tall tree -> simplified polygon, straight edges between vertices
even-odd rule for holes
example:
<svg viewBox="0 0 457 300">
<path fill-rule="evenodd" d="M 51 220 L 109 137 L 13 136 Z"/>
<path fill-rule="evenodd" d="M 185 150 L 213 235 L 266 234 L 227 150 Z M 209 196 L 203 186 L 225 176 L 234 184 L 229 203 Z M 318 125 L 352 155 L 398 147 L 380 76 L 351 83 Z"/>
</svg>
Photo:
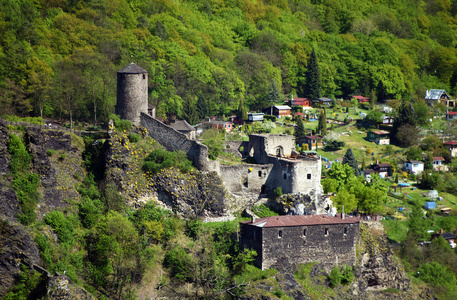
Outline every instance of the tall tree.
<svg viewBox="0 0 457 300">
<path fill-rule="evenodd" d="M 317 99 L 321 97 L 321 77 L 316 53 L 314 48 L 308 61 L 307 70 L 305 74 L 306 79 L 306 83 L 304 87 L 304 92 L 306 97 L 313 99 Z"/>
<path fill-rule="evenodd" d="M 373 89 L 371 89 L 370 96 L 370 103 L 371 107 L 374 107 L 376 102 L 375 94 Z"/>
<path fill-rule="evenodd" d="M 242 98 L 240 98 L 239 107 L 238 106 L 237 116 L 239 119 L 244 121 L 248 119 L 246 107 L 244 106 L 244 102 Z"/>
<path fill-rule="evenodd" d="M 356 160 L 351 148 L 347 148 L 349 149 L 346 152 L 346 153 L 343 158 L 343 164 L 346 164 L 350 166 L 354 170 L 354 174 L 359 177 L 360 173 L 358 166 L 357 160 Z"/>
<path fill-rule="evenodd" d="M 319 116 L 318 121 L 317 132 L 321 135 L 323 136 L 327 134 L 327 122 L 325 113 L 325 109 L 322 109 Z"/>
<path fill-rule="evenodd" d="M 381 79 L 378 83 L 376 90 L 377 93 L 376 96 L 378 102 L 384 102 L 386 99 L 385 92 L 385 88 L 383 83 Z"/>
<path fill-rule="evenodd" d="M 189 124 L 194 125 L 198 123 L 199 121 L 199 117 L 195 103 L 193 102 L 191 97 L 189 96 L 184 99 L 183 104 L 183 117 Z"/>
<path fill-rule="evenodd" d="M 297 139 L 306 136 L 306 132 L 304 127 L 303 122 L 300 116 L 297 116 L 296 121 L 296 125 L 297 125 L 294 129 L 294 135 Z"/>
<path fill-rule="evenodd" d="M 417 130 L 418 120 L 415 111 L 412 104 L 408 102 L 403 104 L 399 107 L 395 117 L 390 135 L 393 142 L 400 145 L 404 147 L 408 147 L 417 143 L 417 139 L 418 129 Z"/>
<path fill-rule="evenodd" d="M 200 120 L 204 119 L 208 116 L 209 112 L 208 109 L 208 105 L 206 99 L 202 97 L 198 97 L 196 107 L 198 114 L 198 116 Z"/>
</svg>

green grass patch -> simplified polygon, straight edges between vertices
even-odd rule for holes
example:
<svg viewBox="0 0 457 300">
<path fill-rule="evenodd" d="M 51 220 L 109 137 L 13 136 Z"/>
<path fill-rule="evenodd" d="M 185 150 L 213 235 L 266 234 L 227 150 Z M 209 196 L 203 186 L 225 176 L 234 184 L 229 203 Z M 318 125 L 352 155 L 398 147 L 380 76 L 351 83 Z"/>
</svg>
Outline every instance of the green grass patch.
<svg viewBox="0 0 457 300">
<path fill-rule="evenodd" d="M 408 226 L 407 221 L 393 220 L 384 220 L 380 222 L 384 225 L 384 228 L 388 237 L 390 241 L 399 243 L 405 240 Z"/>
<path fill-rule="evenodd" d="M 252 212 L 253 210 L 254 214 L 261 218 L 273 216 L 277 216 L 279 214 L 277 213 L 264 204 L 260 204 L 262 205 L 252 207 Z"/>
</svg>

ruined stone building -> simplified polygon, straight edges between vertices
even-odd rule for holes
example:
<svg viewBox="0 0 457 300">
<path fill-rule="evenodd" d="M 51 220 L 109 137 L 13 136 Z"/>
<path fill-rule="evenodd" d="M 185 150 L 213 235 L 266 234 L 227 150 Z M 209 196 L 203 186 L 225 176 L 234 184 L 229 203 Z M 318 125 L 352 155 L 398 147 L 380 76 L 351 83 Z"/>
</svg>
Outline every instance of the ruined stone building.
<svg viewBox="0 0 457 300">
<path fill-rule="evenodd" d="M 300 215 L 274 216 L 240 223 L 240 233 L 241 249 L 254 249 L 258 253 L 254 264 L 263 270 L 278 266 L 294 266 L 314 262 L 321 263 L 325 269 L 330 270 L 333 265 L 346 265 L 353 266 L 356 262 L 356 245 L 359 235 L 359 218 L 340 215 L 334 217 L 323 215 Z"/>
<path fill-rule="evenodd" d="M 255 198 L 262 194 L 267 194 L 280 187 L 283 193 L 296 193 L 311 194 L 318 198 L 322 193 L 322 188 L 320 184 L 321 168 L 321 162 L 319 156 L 302 156 L 294 153 L 295 145 L 295 137 L 288 135 L 258 134 L 250 135 L 249 142 L 245 145 L 243 153 L 255 158 L 256 164 L 242 164 L 234 166 L 221 166 L 218 161 L 211 161 L 208 157 L 208 147 L 194 140 L 190 125 L 185 128 L 190 133 L 184 132 L 181 127 L 175 124 L 178 128 L 173 128 L 161 122 L 148 112 L 147 85 L 147 71 L 132 63 L 117 72 L 118 83 L 116 112 L 121 118 L 131 120 L 133 124 L 145 126 L 149 135 L 169 151 L 176 151 L 181 150 L 187 153 L 188 157 L 199 170 L 206 171 L 214 171 L 221 176 L 228 191 L 235 196 Z"/>
</svg>

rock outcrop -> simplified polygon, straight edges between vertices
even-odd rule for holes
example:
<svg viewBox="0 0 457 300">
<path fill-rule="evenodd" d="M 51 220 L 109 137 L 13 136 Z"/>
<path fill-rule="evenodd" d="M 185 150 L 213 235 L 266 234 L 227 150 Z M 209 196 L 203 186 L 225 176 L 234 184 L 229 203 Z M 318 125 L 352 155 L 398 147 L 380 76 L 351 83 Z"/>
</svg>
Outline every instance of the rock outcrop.
<svg viewBox="0 0 457 300">
<path fill-rule="evenodd" d="M 399 260 L 395 258 L 388 241 L 387 236 L 384 235 L 383 226 L 378 222 L 361 222 L 360 238 L 358 256 L 358 265 L 356 272 L 358 290 L 363 294 L 370 291 L 375 292 L 387 289 L 388 288 L 397 289 L 402 291 L 406 291 L 410 289 L 410 281 L 407 277 L 403 268 Z"/>
</svg>

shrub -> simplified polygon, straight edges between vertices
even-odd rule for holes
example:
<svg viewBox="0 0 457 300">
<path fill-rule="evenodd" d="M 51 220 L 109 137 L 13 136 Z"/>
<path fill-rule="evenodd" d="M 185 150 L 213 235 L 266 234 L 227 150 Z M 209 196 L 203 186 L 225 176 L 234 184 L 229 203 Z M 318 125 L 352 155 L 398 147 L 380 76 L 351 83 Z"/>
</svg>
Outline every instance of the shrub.
<svg viewBox="0 0 457 300">
<path fill-rule="evenodd" d="M 71 245 L 74 243 L 73 234 L 74 229 L 71 221 L 60 211 L 54 210 L 47 214 L 44 220 L 46 224 L 50 225 L 53 230 L 55 231 L 58 236 L 59 243 L 65 243 Z"/>
<path fill-rule="evenodd" d="M 341 284 L 342 278 L 342 276 L 340 268 L 338 266 L 334 266 L 331 271 L 328 278 L 332 287 L 336 287 Z"/>
<path fill-rule="evenodd" d="M 430 263 L 426 263 L 419 267 L 417 273 L 417 277 L 426 282 L 432 284 L 436 286 L 451 286 L 456 284 L 456 278 L 454 273 L 446 268 L 446 267 L 442 265 L 437 262 Z"/>
<path fill-rule="evenodd" d="M 31 156 L 28 152 L 22 140 L 17 136 L 11 133 L 8 145 L 8 149 L 11 156 L 10 168 L 13 173 L 14 174 L 18 172 L 24 171 L 28 169 L 31 161 Z"/>
<path fill-rule="evenodd" d="M 132 125 L 131 121 L 127 120 L 120 119 L 119 115 L 111 114 L 110 113 L 109 118 L 113 120 L 115 128 L 119 130 L 120 131 L 129 131 Z"/>
<path fill-rule="evenodd" d="M 129 133 L 128 138 L 131 143 L 137 143 L 140 139 L 140 135 L 133 133 Z"/>
<path fill-rule="evenodd" d="M 212 160 L 216 160 L 218 156 L 222 153 L 222 143 L 220 140 L 216 139 L 208 139 L 203 141 L 203 144 L 207 146 L 208 148 L 208 157 Z"/>
<path fill-rule="evenodd" d="M 146 157 L 142 168 L 144 172 L 159 173 L 162 169 L 176 167 L 183 173 L 188 173 L 193 169 L 191 161 L 187 159 L 186 153 L 182 151 L 174 152 L 169 152 L 165 150 L 161 149 L 155 149 Z"/>
<path fill-rule="evenodd" d="M 55 153 L 56 151 L 53 149 L 48 149 L 46 152 L 49 157 L 52 157 Z"/>
<path fill-rule="evenodd" d="M 170 268 L 173 274 L 176 279 L 183 282 L 191 280 L 193 276 L 192 263 L 191 258 L 184 248 L 180 246 L 176 246 L 168 251 L 165 255 L 164 262 L 166 267 Z"/>
<path fill-rule="evenodd" d="M 278 187 L 274 189 L 273 192 L 273 196 L 276 198 L 282 195 L 283 194 L 282 187 Z"/>
</svg>

